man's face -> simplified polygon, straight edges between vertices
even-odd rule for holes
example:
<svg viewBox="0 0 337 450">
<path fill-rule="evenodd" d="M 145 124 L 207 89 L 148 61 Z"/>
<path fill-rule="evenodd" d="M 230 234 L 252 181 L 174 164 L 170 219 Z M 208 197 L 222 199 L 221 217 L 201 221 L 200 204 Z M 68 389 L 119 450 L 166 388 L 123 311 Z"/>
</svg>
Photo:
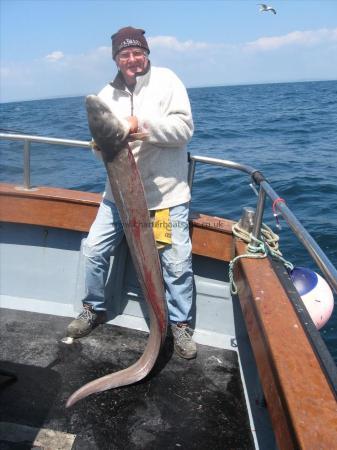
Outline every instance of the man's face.
<svg viewBox="0 0 337 450">
<path fill-rule="evenodd" d="M 136 75 L 143 72 L 146 68 L 148 64 L 148 59 L 146 51 L 138 47 L 129 47 L 122 50 L 117 54 L 116 58 L 116 62 L 117 66 L 121 71 L 125 79 L 128 84 L 134 84 L 136 80 Z"/>
</svg>

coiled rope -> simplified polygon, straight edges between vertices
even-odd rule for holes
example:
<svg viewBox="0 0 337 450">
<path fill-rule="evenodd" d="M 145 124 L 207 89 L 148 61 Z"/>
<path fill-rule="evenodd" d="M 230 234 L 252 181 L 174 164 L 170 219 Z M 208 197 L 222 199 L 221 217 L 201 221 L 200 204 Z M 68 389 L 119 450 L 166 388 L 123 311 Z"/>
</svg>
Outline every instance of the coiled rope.
<svg viewBox="0 0 337 450">
<path fill-rule="evenodd" d="M 254 238 L 251 233 L 240 227 L 238 223 L 235 223 L 232 227 L 233 235 L 247 243 L 247 253 L 234 257 L 229 264 L 229 272 L 230 290 L 233 295 L 237 295 L 237 287 L 234 280 L 234 266 L 239 259 L 246 258 L 261 259 L 266 258 L 268 254 L 283 262 L 285 267 L 291 270 L 293 269 L 293 264 L 283 258 L 282 254 L 279 248 L 279 236 L 275 233 L 266 224 L 262 224 L 261 229 L 261 239 Z"/>
</svg>

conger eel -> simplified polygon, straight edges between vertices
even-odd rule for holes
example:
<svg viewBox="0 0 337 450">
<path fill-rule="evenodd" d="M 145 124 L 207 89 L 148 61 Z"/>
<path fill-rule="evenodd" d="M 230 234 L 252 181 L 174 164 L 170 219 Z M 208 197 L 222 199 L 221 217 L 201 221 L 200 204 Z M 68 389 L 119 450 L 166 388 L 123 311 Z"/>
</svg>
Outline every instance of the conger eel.
<svg viewBox="0 0 337 450">
<path fill-rule="evenodd" d="M 161 268 L 150 219 L 143 186 L 138 169 L 131 150 L 128 144 L 128 131 L 121 121 L 114 115 L 106 104 L 98 96 L 91 95 L 86 98 L 86 104 L 89 126 L 93 139 L 101 151 L 114 199 L 120 215 L 128 245 L 137 276 L 149 309 L 150 327 L 149 338 L 144 352 L 137 362 L 125 369 L 99 378 L 84 385 L 70 396 L 66 404 L 67 408 L 73 405 L 78 401 L 94 393 L 134 383 L 146 377 L 154 366 L 166 336 L 167 322 L 167 313 Z"/>
</svg>

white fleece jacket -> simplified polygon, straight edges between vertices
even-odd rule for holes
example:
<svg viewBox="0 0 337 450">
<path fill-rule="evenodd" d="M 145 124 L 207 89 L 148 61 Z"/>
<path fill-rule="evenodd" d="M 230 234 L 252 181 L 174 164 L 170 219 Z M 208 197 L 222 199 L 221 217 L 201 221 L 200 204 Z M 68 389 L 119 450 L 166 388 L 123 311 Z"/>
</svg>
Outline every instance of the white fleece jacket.
<svg viewBox="0 0 337 450">
<path fill-rule="evenodd" d="M 137 83 L 133 92 L 129 92 L 122 81 L 122 76 L 117 76 L 113 82 L 104 87 L 98 95 L 121 120 L 132 115 L 137 116 L 140 127 L 149 133 L 149 139 L 145 141 L 136 141 L 130 144 L 133 153 L 139 169 L 144 186 L 149 209 L 161 209 L 171 207 L 190 201 L 190 192 L 187 181 L 188 164 L 187 159 L 186 145 L 193 133 L 193 123 L 190 104 L 185 87 L 176 75 L 169 69 L 151 66 L 148 72 L 137 77 Z M 107 181 L 104 197 L 113 201 L 110 185 Z"/>
</svg>

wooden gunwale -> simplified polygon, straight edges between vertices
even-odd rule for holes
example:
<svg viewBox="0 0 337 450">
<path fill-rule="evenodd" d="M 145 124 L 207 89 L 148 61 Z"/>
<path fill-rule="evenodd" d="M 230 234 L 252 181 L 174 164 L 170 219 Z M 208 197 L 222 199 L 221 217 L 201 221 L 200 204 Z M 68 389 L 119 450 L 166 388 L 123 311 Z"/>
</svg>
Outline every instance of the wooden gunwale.
<svg viewBox="0 0 337 450">
<path fill-rule="evenodd" d="M 91 225 L 96 215 L 101 198 L 100 194 L 69 190 L 58 188 L 40 187 L 35 190 L 28 190 L 18 189 L 13 184 L 0 184 L 0 221 L 5 222 L 26 224 L 67 229 L 75 231 L 88 232 Z M 232 256 L 231 242 L 232 244 L 231 227 L 233 222 L 218 218 L 199 214 L 191 221 L 192 225 L 191 231 L 194 253 L 226 261 L 230 260 Z M 209 240 L 210 232 L 215 236 Z"/>
<path fill-rule="evenodd" d="M 0 222 L 6 222 L 45 226 L 87 232 L 96 215 L 101 196 L 100 194 L 82 192 L 57 188 L 40 187 L 35 190 L 25 190 L 17 188 L 10 184 L 0 184 Z"/>
<path fill-rule="evenodd" d="M 331 449 L 336 447 L 337 437 L 337 404 L 335 396 L 329 384 L 303 327 L 279 279 L 276 275 L 269 259 L 265 258 L 257 261 L 252 259 L 241 259 L 237 266 L 236 275 L 239 299 L 252 345 L 257 366 L 278 445 L 280 449 Z M 245 253 L 246 246 L 243 242 L 236 241 L 236 254 Z"/>
<path fill-rule="evenodd" d="M 284 288 L 280 282 L 268 259 L 259 260 L 241 259 L 236 266 L 236 278 L 239 299 L 244 316 L 277 442 L 280 449 L 300 448 L 305 449 L 334 449 L 337 441 L 337 402 L 320 366 L 319 362 Z M 54 188 L 42 187 L 32 191 L 20 190 L 9 184 L 0 184 L 0 221 L 60 228 L 84 232 L 88 231 L 97 211 L 101 196 L 97 194 Z M 196 215 L 190 220 L 193 253 L 229 262 L 233 256 L 245 253 L 245 244 L 233 238 L 231 229 L 233 222 L 225 219 L 203 215 Z"/>
</svg>

